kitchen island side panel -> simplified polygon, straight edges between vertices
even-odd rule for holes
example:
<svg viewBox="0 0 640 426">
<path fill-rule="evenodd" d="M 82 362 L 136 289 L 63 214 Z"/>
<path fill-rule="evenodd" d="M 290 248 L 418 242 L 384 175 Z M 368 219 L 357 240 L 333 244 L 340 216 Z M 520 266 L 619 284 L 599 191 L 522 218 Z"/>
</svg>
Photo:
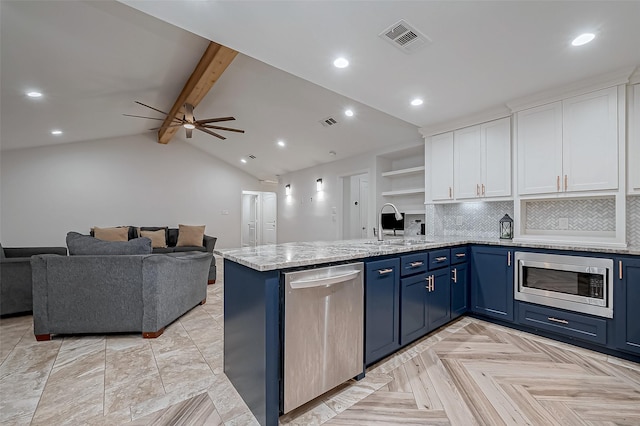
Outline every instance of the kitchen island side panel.
<svg viewBox="0 0 640 426">
<path fill-rule="evenodd" d="M 224 372 L 262 426 L 277 426 L 279 414 L 279 361 L 280 355 L 279 338 L 279 271 L 260 272 L 225 259 L 224 269 Z"/>
</svg>

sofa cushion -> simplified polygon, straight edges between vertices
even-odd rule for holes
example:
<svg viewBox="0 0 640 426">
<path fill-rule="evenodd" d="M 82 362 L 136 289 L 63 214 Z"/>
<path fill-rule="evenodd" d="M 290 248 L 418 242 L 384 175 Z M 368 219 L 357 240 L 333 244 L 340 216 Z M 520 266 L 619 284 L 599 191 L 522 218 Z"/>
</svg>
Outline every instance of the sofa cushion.
<svg viewBox="0 0 640 426">
<path fill-rule="evenodd" d="M 165 239 L 166 245 L 171 246 L 170 241 L 168 227 L 164 226 L 162 227 L 140 227 L 136 228 L 137 230 L 138 236 L 142 236 L 140 234 L 141 231 L 152 231 L 163 230 L 165 233 Z"/>
<path fill-rule="evenodd" d="M 94 227 L 93 229 L 94 237 L 100 240 L 107 241 L 128 241 L 129 233 L 129 227 L 116 227 L 104 228 Z"/>
<path fill-rule="evenodd" d="M 177 241 L 176 247 L 193 246 L 203 246 L 203 242 L 204 236 L 205 225 L 199 226 L 195 226 L 185 225 L 179 224 L 178 240 Z"/>
<path fill-rule="evenodd" d="M 139 233 L 140 237 L 143 237 L 151 239 L 153 248 L 162 248 L 167 247 L 166 238 L 166 233 L 165 229 L 151 230 L 146 230 L 140 229 Z"/>
<path fill-rule="evenodd" d="M 161 254 L 168 253 L 173 253 L 175 248 L 176 247 L 155 247 L 152 252 L 155 254 L 158 253 L 163 253 Z"/>
<path fill-rule="evenodd" d="M 131 255 L 152 254 L 151 240 L 148 238 L 138 238 L 127 241 L 104 241 L 87 235 L 83 235 L 76 232 L 69 232 L 66 239 L 69 255 Z"/>
<path fill-rule="evenodd" d="M 185 252 L 192 251 L 207 252 L 206 247 L 202 246 L 176 246 L 173 251 L 176 252 Z"/>
</svg>

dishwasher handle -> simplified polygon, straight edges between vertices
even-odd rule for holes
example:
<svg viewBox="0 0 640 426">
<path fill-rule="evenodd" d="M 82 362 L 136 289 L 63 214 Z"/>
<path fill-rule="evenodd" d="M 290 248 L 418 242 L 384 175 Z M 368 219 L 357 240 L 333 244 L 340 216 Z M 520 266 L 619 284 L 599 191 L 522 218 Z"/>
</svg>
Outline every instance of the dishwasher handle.
<svg viewBox="0 0 640 426">
<path fill-rule="evenodd" d="M 290 282 L 290 287 L 293 289 L 298 289 L 318 287 L 327 287 L 339 283 L 351 280 L 352 279 L 359 275 L 360 271 L 356 270 L 357 271 L 351 271 L 345 274 L 327 277 L 319 278 L 315 278 L 307 280 L 298 280 Z"/>
</svg>

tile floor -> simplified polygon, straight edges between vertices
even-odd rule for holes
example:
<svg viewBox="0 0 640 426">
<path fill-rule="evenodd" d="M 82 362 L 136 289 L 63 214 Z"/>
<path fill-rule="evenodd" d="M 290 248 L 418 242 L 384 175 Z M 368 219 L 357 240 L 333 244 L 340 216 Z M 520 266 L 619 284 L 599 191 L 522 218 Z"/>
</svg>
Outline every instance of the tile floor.
<svg viewBox="0 0 640 426">
<path fill-rule="evenodd" d="M 349 382 L 281 418 L 281 425 L 339 424 L 343 425 L 444 424 L 545 424 L 540 421 L 562 415 L 556 424 L 640 424 L 640 365 L 473 319 L 463 318 L 413 344 L 369 369 L 364 380 Z M 139 334 L 125 335 L 59 337 L 47 342 L 35 342 L 31 316 L 0 319 L 0 425 L 46 424 L 145 425 L 256 425 L 256 421 L 223 372 L 223 264 L 218 258 L 218 282 L 208 287 L 207 303 L 192 310 L 167 328 L 158 339 L 142 339 Z M 532 404 L 538 394 L 524 396 L 523 392 L 511 395 L 508 390 L 538 389 L 535 384 L 515 382 L 524 378 L 508 378 L 508 384 L 497 385 L 498 379 L 489 380 L 477 368 L 487 368 L 492 375 L 497 361 L 501 371 L 510 358 L 516 359 L 515 372 L 520 362 L 531 362 L 543 360 L 537 374 L 552 375 L 551 365 L 558 366 L 559 383 L 566 385 L 567 368 L 578 375 L 578 385 L 592 379 L 598 392 L 612 396 L 616 409 L 610 412 L 611 421 L 600 421 L 604 409 L 587 411 L 579 404 L 597 405 L 594 394 L 562 394 L 558 400 L 543 394 L 541 403 Z M 545 403 L 551 415 L 530 419 L 531 407 L 539 411 Z M 591 414 L 584 420 L 570 413 Z M 463 390 L 474 385 L 474 393 Z"/>
</svg>

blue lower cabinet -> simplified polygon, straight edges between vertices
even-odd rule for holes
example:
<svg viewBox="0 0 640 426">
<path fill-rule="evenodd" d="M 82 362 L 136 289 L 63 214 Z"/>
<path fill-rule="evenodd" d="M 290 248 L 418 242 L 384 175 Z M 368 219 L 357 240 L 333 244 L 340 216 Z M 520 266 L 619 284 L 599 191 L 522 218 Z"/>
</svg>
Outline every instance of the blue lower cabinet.
<svg viewBox="0 0 640 426">
<path fill-rule="evenodd" d="M 452 265 L 451 268 L 451 320 L 459 317 L 466 313 L 469 309 L 469 271 L 468 264 L 465 262 Z"/>
<path fill-rule="evenodd" d="M 514 282 L 513 251 L 507 248 L 484 246 L 474 246 L 471 250 L 472 254 L 471 303 L 471 312 L 506 321 L 513 322 L 514 318 Z"/>
<path fill-rule="evenodd" d="M 548 331 L 574 339 L 577 339 L 602 345 L 606 345 L 607 341 L 607 320 L 586 315 L 538 305 L 520 302 L 518 308 L 518 323 L 527 326 L 542 330 Z"/>
<path fill-rule="evenodd" d="M 368 365 L 396 351 L 400 346 L 400 300 L 400 262 L 398 258 L 366 262 L 365 275 L 365 364 Z"/>
<path fill-rule="evenodd" d="M 431 272 L 432 277 L 432 284 L 431 289 L 427 294 L 427 325 L 429 332 L 449 322 L 451 318 L 450 304 L 451 298 L 450 285 L 451 287 L 450 271 L 449 267 Z"/>
<path fill-rule="evenodd" d="M 634 258 L 618 258 L 615 265 L 616 273 L 614 292 L 614 319 L 616 338 L 616 347 L 625 351 L 640 354 L 640 258 L 636 257 Z"/>
<path fill-rule="evenodd" d="M 427 314 L 427 297 L 428 293 L 427 274 L 424 273 L 401 279 L 401 318 L 400 322 L 401 326 L 400 340 L 402 346 L 428 333 Z"/>
</svg>

